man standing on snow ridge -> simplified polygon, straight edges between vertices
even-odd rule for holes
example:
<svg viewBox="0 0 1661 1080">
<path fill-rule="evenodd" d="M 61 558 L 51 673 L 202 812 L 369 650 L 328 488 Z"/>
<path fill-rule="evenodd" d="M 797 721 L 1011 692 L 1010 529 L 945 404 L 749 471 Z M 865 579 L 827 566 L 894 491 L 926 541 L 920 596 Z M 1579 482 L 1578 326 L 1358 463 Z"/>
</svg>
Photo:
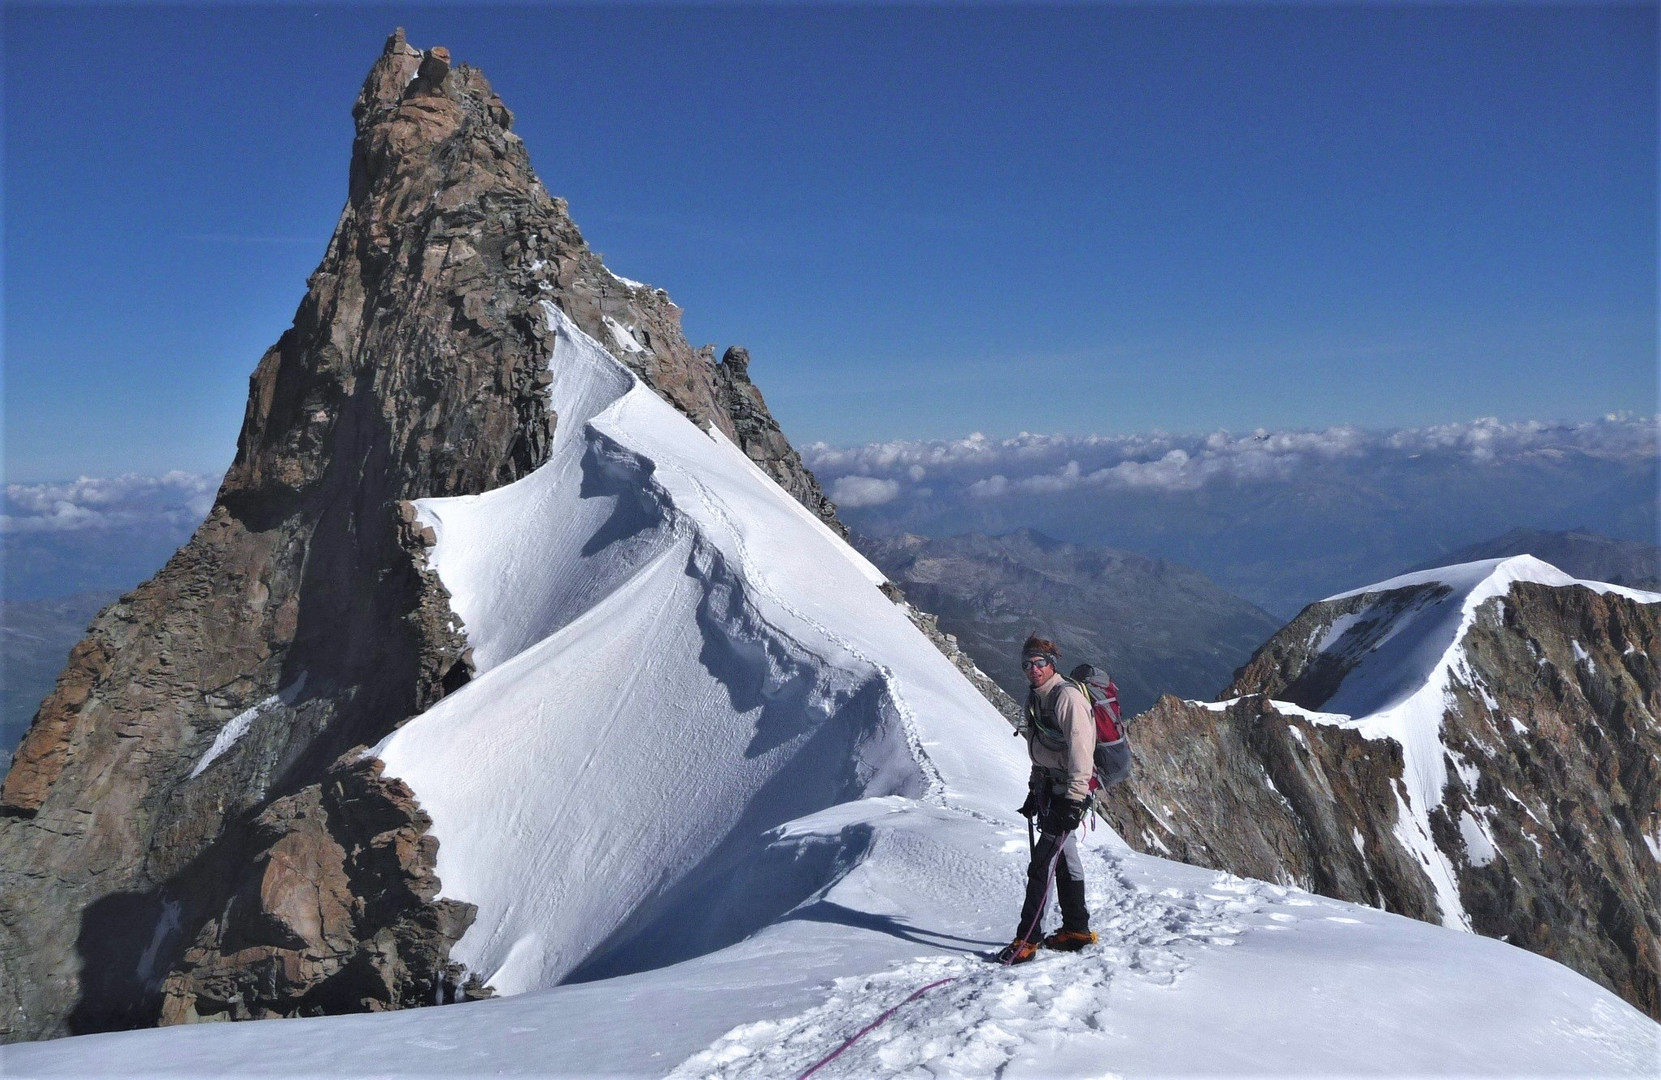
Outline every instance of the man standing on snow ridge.
<svg viewBox="0 0 1661 1080">
<path fill-rule="evenodd" d="M 1030 684 L 1024 729 L 1032 765 L 1027 798 L 1019 812 L 1030 820 L 1036 816 L 1041 834 L 1032 851 L 1025 899 L 1015 939 L 998 956 L 1007 965 L 1032 960 L 1039 946 L 1073 952 L 1096 942 L 1096 935 L 1090 931 L 1081 860 L 1074 831 L 1087 813 L 1097 731 L 1090 702 L 1081 690 L 1058 672 L 1059 650 L 1054 642 L 1032 636 L 1023 645 L 1023 668 Z M 1040 923 L 1053 879 L 1062 913 L 1062 929 L 1043 938 Z"/>
</svg>

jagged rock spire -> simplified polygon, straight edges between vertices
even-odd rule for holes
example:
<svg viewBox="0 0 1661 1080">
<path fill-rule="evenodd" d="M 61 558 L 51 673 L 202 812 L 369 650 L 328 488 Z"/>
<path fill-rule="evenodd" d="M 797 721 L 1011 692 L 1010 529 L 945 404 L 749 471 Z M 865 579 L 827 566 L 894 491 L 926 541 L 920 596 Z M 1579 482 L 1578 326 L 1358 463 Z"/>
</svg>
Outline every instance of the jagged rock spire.
<svg viewBox="0 0 1661 1080">
<path fill-rule="evenodd" d="M 470 918 L 464 905 L 435 904 L 434 845 L 408 792 L 348 751 L 372 743 L 470 677 L 465 642 L 442 586 L 427 569 L 405 499 L 484 492 L 522 477 L 546 460 L 555 418 L 547 405 L 549 333 L 540 302 L 552 301 L 687 416 L 722 430 L 807 507 L 839 530 L 833 509 L 767 412 L 742 363 L 714 364 L 712 350 L 691 348 L 667 294 L 615 278 L 536 178 L 508 111 L 482 74 L 437 49 L 418 51 L 397 31 L 389 39 L 356 101 L 348 202 L 292 324 L 256 366 L 236 455 L 206 522 L 159 574 L 100 614 L 17 752 L 0 801 L 0 1035 L 13 1040 L 193 1018 L 276 1015 L 425 1003 L 465 992 L 445 955 Z"/>
</svg>

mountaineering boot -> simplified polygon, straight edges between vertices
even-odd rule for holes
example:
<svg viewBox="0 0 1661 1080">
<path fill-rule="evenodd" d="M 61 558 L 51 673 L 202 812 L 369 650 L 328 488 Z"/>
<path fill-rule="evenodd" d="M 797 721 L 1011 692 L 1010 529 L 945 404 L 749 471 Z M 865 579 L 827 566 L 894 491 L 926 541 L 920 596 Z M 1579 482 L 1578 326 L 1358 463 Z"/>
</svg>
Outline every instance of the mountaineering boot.
<svg viewBox="0 0 1661 1080">
<path fill-rule="evenodd" d="M 1097 943 L 1097 935 L 1090 931 L 1074 931 L 1062 929 L 1047 936 L 1042 943 L 1044 948 L 1060 951 L 1076 951 Z"/>
<path fill-rule="evenodd" d="M 1036 956 L 1038 946 L 1034 943 L 1021 938 L 1017 938 L 997 954 L 997 960 L 1006 965 L 1011 965 L 1023 963 L 1030 961 Z"/>
</svg>

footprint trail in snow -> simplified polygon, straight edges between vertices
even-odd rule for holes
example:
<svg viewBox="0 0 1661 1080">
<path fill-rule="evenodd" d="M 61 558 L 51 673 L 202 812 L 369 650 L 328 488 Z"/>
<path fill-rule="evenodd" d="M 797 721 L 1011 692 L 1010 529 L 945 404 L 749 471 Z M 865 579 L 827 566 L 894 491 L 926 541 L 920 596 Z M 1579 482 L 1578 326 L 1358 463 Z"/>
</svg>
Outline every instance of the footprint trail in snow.
<svg viewBox="0 0 1661 1080">
<path fill-rule="evenodd" d="M 672 1080 L 738 1080 L 799 1076 L 917 989 L 940 979 L 954 979 L 912 1001 L 813 1075 L 821 1077 L 996 1075 L 1030 1051 L 1038 1056 L 1061 1041 L 1103 1032 L 1109 992 L 1119 979 L 1170 986 L 1188 966 L 1195 949 L 1232 944 L 1247 928 L 1244 917 L 1291 893 L 1285 888 L 1221 874 L 1199 892 L 1170 888 L 1151 893 L 1130 883 L 1114 854 L 1087 848 L 1087 897 L 1100 944 L 1077 954 L 1043 952 L 1035 962 L 1011 968 L 968 957 L 930 956 L 876 974 L 835 980 L 822 1004 L 793 1017 L 755 1022 L 735 1028 L 670 1074 Z"/>
</svg>

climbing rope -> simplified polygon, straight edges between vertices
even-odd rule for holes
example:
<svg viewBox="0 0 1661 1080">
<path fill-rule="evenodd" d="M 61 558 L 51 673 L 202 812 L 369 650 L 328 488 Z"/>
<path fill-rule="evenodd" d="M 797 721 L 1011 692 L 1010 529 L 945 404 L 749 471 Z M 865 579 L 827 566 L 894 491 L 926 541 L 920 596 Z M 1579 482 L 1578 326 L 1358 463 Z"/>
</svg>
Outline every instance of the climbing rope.
<svg viewBox="0 0 1661 1080">
<path fill-rule="evenodd" d="M 800 1074 L 797 1080 L 804 1080 L 835 1059 L 861 1038 L 882 1024 L 903 1006 L 920 997 L 931 989 L 955 981 L 959 977 L 953 976 L 934 981 L 918 989 L 906 998 L 887 1010 L 865 1027 L 850 1037 L 831 1053 Z"/>
<path fill-rule="evenodd" d="M 844 1041 L 841 1045 L 799 1075 L 798 1080 L 805 1080 L 846 1051 L 858 1041 L 892 1017 L 899 1009 L 937 987 L 956 981 L 961 976 L 952 976 L 934 981 L 914 991 L 904 999 L 885 1011 L 874 1020 Z M 1041 919 L 1048 902 L 1061 852 L 1059 843 L 1049 863 L 1044 895 L 1034 919 L 1023 934 L 1023 938 L 1027 938 Z M 1009 966 L 1010 961 L 1005 961 L 1003 966 Z"/>
</svg>

